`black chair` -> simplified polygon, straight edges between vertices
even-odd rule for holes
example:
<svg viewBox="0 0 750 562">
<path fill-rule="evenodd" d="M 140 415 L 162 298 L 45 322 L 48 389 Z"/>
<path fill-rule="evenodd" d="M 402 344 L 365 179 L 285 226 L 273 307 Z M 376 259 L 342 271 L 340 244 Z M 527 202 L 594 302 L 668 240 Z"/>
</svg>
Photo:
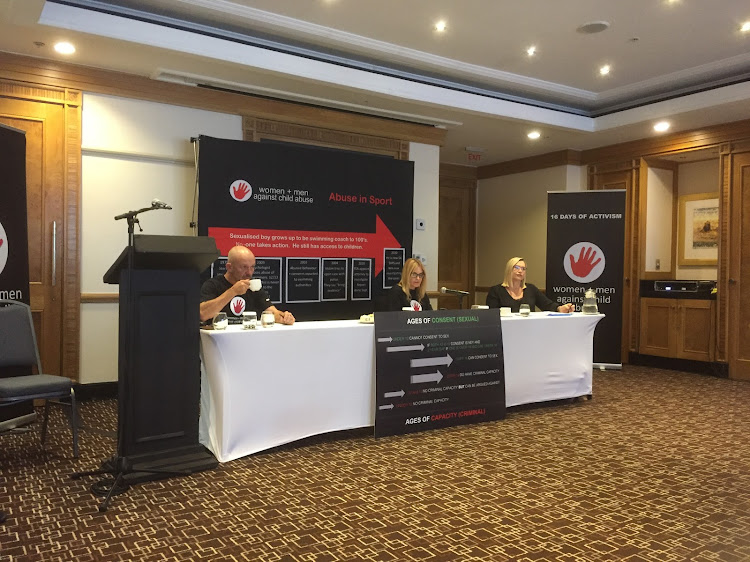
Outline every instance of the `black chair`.
<svg viewBox="0 0 750 562">
<path fill-rule="evenodd" d="M 0 299 L 0 367 L 36 367 L 36 374 L 0 378 L 0 406 L 37 399 L 45 399 L 45 409 L 41 435 L 41 442 L 43 447 L 46 440 L 50 402 L 71 407 L 70 419 L 73 439 L 73 454 L 76 459 L 79 455 L 78 443 L 77 412 L 74 390 L 70 378 L 55 375 L 43 374 L 36 339 L 30 307 L 18 301 Z M 57 400 L 51 399 L 69 399 L 69 403 Z"/>
</svg>

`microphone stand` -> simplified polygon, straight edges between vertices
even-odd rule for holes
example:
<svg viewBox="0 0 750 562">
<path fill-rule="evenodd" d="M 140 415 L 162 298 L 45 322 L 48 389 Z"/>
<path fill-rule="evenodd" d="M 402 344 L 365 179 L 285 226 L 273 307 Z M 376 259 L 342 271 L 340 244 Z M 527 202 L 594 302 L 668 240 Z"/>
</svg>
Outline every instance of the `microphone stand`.
<svg viewBox="0 0 750 562">
<path fill-rule="evenodd" d="M 113 496 L 121 494 L 128 490 L 130 486 L 123 478 L 128 474 L 139 472 L 155 474 L 163 474 L 168 476 L 191 475 L 190 471 L 162 470 L 152 468 L 138 469 L 128 458 L 122 455 L 122 449 L 124 430 L 124 401 L 127 394 L 127 376 L 119 375 L 118 380 L 118 417 L 117 450 L 116 455 L 102 462 L 100 469 L 89 471 L 76 472 L 70 475 L 75 481 L 83 476 L 100 475 L 107 474 L 111 476 L 93 484 L 90 490 L 96 495 L 105 497 L 98 508 L 99 512 L 106 512 Z M 126 274 L 128 291 L 133 292 L 132 277 L 135 251 L 134 242 L 134 228 L 137 223 L 139 231 L 144 232 L 136 215 L 145 212 L 165 208 L 152 205 L 141 209 L 120 214 L 114 217 L 115 220 L 127 219 L 128 230 L 127 263 Z M 129 349 L 130 327 L 131 319 L 134 313 L 134 299 L 132 295 L 127 298 L 128 310 L 126 314 L 124 335 L 125 339 L 125 349 Z M 121 363 L 127 362 L 128 356 L 126 352 L 126 358 L 120 358 Z M 127 366 L 122 370 L 127 373 Z"/>
<path fill-rule="evenodd" d="M 463 309 L 463 300 L 466 295 L 462 294 L 459 294 L 457 295 L 458 299 L 458 309 Z"/>
</svg>

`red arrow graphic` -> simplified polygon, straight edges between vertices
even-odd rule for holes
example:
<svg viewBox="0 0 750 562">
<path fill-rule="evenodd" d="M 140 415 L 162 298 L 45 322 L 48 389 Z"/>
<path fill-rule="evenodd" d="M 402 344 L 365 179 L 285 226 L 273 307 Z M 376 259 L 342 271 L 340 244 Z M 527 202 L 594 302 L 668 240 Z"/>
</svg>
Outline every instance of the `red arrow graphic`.
<svg viewBox="0 0 750 562">
<path fill-rule="evenodd" d="M 232 246 L 241 245 L 249 246 L 257 257 L 323 257 L 346 258 L 375 258 L 375 276 L 382 271 L 384 264 L 384 248 L 401 248 L 402 246 L 377 214 L 374 233 L 318 231 L 251 229 L 220 227 L 208 227 L 208 235 L 215 238 L 219 252 L 225 257 Z"/>
</svg>

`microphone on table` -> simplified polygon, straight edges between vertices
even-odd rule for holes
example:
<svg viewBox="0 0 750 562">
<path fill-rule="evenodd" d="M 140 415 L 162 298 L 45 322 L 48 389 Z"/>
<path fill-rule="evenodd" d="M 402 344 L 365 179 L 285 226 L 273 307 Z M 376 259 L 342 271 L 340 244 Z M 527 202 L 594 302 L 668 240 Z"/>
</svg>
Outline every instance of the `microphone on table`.
<svg viewBox="0 0 750 562">
<path fill-rule="evenodd" d="M 151 203 L 151 207 L 155 209 L 163 209 L 170 210 L 173 208 L 157 198 L 154 198 Z"/>
<path fill-rule="evenodd" d="M 447 288 L 443 286 L 440 290 L 441 293 L 446 294 L 458 295 L 465 296 L 471 294 L 467 291 L 465 291 Z"/>
</svg>

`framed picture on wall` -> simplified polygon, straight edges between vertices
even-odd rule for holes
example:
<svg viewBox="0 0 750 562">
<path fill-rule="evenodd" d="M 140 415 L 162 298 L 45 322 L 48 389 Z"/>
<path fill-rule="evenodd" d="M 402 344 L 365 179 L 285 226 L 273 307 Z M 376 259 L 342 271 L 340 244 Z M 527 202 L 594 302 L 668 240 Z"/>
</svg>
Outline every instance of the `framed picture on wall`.
<svg viewBox="0 0 750 562">
<path fill-rule="evenodd" d="M 678 265 L 683 266 L 707 266 L 716 265 L 718 260 L 719 230 L 719 203 L 718 192 L 692 194 L 679 197 L 678 248 Z"/>
</svg>

